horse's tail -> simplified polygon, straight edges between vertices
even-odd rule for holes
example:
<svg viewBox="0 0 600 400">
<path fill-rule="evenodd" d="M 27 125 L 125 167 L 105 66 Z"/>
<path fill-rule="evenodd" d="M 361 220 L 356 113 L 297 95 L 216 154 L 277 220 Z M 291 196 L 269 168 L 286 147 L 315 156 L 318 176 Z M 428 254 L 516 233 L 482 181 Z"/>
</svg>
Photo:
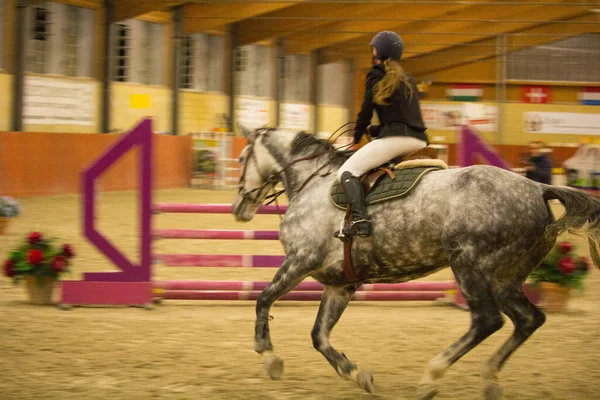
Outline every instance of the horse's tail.
<svg viewBox="0 0 600 400">
<path fill-rule="evenodd" d="M 557 235 L 566 231 L 573 233 L 589 222 L 587 235 L 591 254 L 593 262 L 596 268 L 600 269 L 600 200 L 590 195 L 578 190 L 566 187 L 544 186 L 543 192 L 543 196 L 546 201 L 555 199 L 560 201 L 564 206 L 566 211 L 564 216 L 548 227 Z"/>
</svg>

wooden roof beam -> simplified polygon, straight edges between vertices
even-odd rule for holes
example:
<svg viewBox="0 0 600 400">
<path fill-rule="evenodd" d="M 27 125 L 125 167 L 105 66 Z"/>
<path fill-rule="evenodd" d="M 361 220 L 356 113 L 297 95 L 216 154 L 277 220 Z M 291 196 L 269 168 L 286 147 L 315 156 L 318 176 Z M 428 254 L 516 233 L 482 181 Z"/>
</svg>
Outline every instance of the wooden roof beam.
<svg viewBox="0 0 600 400">
<path fill-rule="evenodd" d="M 172 12 L 168 11 L 154 11 L 149 13 L 143 14 L 137 17 L 139 19 L 144 21 L 162 24 L 166 24 L 170 23 L 172 16 Z"/>
<path fill-rule="evenodd" d="M 481 54 L 481 55 L 474 54 L 471 48 L 458 46 L 454 48 L 450 48 L 425 56 L 408 60 L 404 64 L 407 70 L 414 76 L 421 76 L 438 71 L 487 59 L 494 58 L 494 56 Z M 597 25 L 575 24 L 571 25 L 563 24 L 548 24 L 517 32 L 523 34 L 536 35 L 538 36 L 509 36 L 509 53 L 524 48 L 557 41 L 562 36 L 577 36 L 586 33 L 600 33 L 600 29 Z M 575 22 L 592 22 L 597 20 L 597 15 L 587 15 L 569 20 Z M 494 45 L 497 37 L 492 37 L 481 41 L 478 43 Z M 364 62 L 361 67 L 368 67 Z"/>
<path fill-rule="evenodd" d="M 476 0 L 467 4 L 432 4 L 425 6 L 413 6 L 409 18 L 422 19 L 422 21 L 400 23 L 388 20 L 374 21 L 344 21 L 327 24 L 311 32 L 303 32 L 292 34 L 288 37 L 290 52 L 308 52 L 315 49 L 324 48 L 337 44 L 342 48 L 345 46 L 344 42 L 355 40 L 365 40 L 368 52 L 368 45 L 374 33 L 364 34 L 366 30 L 373 32 L 384 30 L 393 30 L 399 32 L 408 28 L 416 29 L 430 23 L 426 19 L 441 18 L 470 8 L 477 7 L 482 10 L 482 6 L 477 6 L 473 4 L 482 0 Z M 400 5 L 387 6 L 385 15 L 392 17 L 398 14 Z M 315 42 L 314 38 L 319 38 Z M 493 6 L 485 6 L 489 8 Z"/>
<path fill-rule="evenodd" d="M 240 24 L 240 39 L 242 44 L 249 44 L 270 38 L 284 36 L 293 32 L 310 30 L 320 26 L 330 24 L 331 20 L 325 18 L 354 18 L 363 16 L 368 13 L 382 12 L 392 7 L 388 4 L 348 4 L 340 3 L 336 4 L 318 3 L 314 3 L 309 6 L 305 5 L 294 6 L 280 11 L 267 14 L 264 15 L 265 19 L 251 19 L 244 21 Z"/>
<path fill-rule="evenodd" d="M 503 23 L 440 22 L 422 26 L 423 35 L 418 35 L 418 26 L 411 26 L 406 30 L 413 33 L 404 36 L 406 43 L 404 60 L 420 56 L 424 53 L 437 51 L 452 46 L 479 40 L 483 38 L 468 34 L 475 32 L 484 32 L 492 35 L 524 29 L 538 25 L 548 20 L 570 18 L 581 16 L 588 11 L 583 8 L 566 9 L 562 7 L 544 7 L 544 13 L 540 12 L 540 6 L 527 6 L 527 9 L 515 14 L 513 8 L 511 13 L 497 11 L 489 7 L 481 15 L 477 10 L 478 19 L 505 19 L 523 20 L 522 16 L 525 11 L 532 16 L 526 19 L 537 22 L 533 23 L 513 22 L 509 20 Z M 343 46 L 335 46 L 328 49 L 330 53 L 341 53 L 351 51 L 365 50 L 365 46 L 358 44 L 347 44 Z M 409 43 L 414 41 L 422 44 L 414 46 Z M 465 13 L 464 17 L 473 18 Z M 433 44 L 427 45 L 428 40 Z M 440 35 L 430 35 L 436 33 Z"/>
<path fill-rule="evenodd" d="M 103 7 L 104 1 L 100 0 L 54 0 L 54 2 L 74 6 L 91 9 L 99 9 Z"/>
<path fill-rule="evenodd" d="M 186 4 L 184 8 L 184 14 L 183 27 L 185 34 L 194 33 L 218 29 L 231 23 L 240 21 L 248 18 L 273 12 L 279 10 L 295 7 L 295 3 L 301 3 L 306 0 L 297 0 L 292 3 L 288 2 L 248 3 L 204 3 Z"/>
<path fill-rule="evenodd" d="M 141 15 L 156 11 L 166 11 L 173 7 L 185 3 L 182 1 L 165 1 L 159 2 L 155 1 L 149 2 L 129 0 L 117 0 L 115 3 L 115 21 L 121 21 L 137 17 Z"/>
</svg>

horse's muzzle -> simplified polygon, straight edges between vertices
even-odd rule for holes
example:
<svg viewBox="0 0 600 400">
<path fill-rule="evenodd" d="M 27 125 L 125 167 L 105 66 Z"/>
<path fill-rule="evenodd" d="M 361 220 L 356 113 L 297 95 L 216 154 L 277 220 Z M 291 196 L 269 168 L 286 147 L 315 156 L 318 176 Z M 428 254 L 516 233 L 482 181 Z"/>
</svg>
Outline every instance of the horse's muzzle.
<svg viewBox="0 0 600 400">
<path fill-rule="evenodd" d="M 238 196 L 232 206 L 232 213 L 235 217 L 237 222 L 248 222 L 253 219 L 255 213 L 258 206 L 253 205 L 249 203 L 244 196 Z"/>
</svg>

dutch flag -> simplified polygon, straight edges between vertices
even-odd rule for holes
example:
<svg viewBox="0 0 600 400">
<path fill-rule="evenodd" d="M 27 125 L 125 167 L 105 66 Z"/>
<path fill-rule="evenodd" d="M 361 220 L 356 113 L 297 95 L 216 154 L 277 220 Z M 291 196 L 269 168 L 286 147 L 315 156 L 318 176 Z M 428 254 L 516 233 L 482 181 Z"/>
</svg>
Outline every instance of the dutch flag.
<svg viewBox="0 0 600 400">
<path fill-rule="evenodd" d="M 585 88 L 578 94 L 579 102 L 584 105 L 591 105 L 600 106 L 600 87 L 592 87 L 590 88 Z"/>
</svg>

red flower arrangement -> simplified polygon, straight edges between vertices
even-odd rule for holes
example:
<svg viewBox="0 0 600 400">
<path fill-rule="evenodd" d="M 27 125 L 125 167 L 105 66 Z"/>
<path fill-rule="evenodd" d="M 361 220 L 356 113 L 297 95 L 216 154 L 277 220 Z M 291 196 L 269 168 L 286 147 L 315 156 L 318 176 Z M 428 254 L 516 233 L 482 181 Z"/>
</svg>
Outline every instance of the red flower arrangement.
<svg viewBox="0 0 600 400">
<path fill-rule="evenodd" d="M 12 279 L 16 283 L 26 275 L 32 275 L 38 277 L 49 277 L 58 279 L 62 273 L 70 272 L 69 267 L 72 259 L 75 255 L 73 247 L 68 244 L 58 247 L 53 245 L 53 239 L 46 239 L 41 232 L 31 232 L 27 237 L 24 243 L 10 253 L 9 258 L 3 263 L 3 271 L 6 276 Z"/>
<path fill-rule="evenodd" d="M 575 253 L 575 248 L 572 243 L 563 241 L 555 245 L 539 267 L 533 271 L 530 277 L 536 285 L 541 282 L 547 282 L 556 283 L 562 286 L 582 289 L 582 281 L 589 271 L 590 261 L 587 257 L 578 257 Z"/>
</svg>

